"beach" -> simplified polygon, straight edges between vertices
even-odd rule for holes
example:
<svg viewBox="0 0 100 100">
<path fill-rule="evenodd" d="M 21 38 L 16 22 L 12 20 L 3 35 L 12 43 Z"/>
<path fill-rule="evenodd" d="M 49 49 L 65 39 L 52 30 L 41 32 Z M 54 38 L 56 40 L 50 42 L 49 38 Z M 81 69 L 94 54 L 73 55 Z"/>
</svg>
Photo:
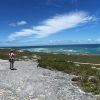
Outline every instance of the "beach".
<svg viewBox="0 0 100 100">
<path fill-rule="evenodd" d="M 15 68 L 18 70 L 10 70 L 9 68 L 9 64 L 8 60 L 0 60 L 0 100 L 36 100 L 96 100 L 96 96 L 91 94 L 92 93 L 87 93 L 80 91 L 81 90 L 77 87 L 73 85 L 71 80 L 74 75 L 70 75 L 59 71 L 53 71 L 39 67 L 37 67 L 38 63 L 35 61 L 16 61 L 15 64 Z"/>
</svg>

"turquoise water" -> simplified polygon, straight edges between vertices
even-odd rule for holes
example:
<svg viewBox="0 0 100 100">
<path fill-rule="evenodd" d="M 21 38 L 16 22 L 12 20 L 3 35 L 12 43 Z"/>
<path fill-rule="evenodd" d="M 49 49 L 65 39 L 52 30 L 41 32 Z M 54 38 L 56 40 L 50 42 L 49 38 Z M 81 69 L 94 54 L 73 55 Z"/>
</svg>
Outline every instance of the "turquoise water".
<svg viewBox="0 0 100 100">
<path fill-rule="evenodd" d="M 11 47 L 9 48 L 14 48 L 27 50 L 35 52 L 45 52 L 60 53 L 72 53 L 87 54 L 100 54 L 100 44 L 81 44 L 77 45 L 59 45 L 51 46 L 53 45 L 49 46 L 29 46 L 15 47 Z M 9 47 L 4 47 L 7 48 Z"/>
<path fill-rule="evenodd" d="M 59 53 L 74 53 L 87 54 L 100 54 L 100 44 L 89 44 L 87 45 L 70 45 L 56 46 L 43 46 L 33 47 L 29 47 L 23 48 L 23 49 L 35 52 L 46 52 Z"/>
</svg>

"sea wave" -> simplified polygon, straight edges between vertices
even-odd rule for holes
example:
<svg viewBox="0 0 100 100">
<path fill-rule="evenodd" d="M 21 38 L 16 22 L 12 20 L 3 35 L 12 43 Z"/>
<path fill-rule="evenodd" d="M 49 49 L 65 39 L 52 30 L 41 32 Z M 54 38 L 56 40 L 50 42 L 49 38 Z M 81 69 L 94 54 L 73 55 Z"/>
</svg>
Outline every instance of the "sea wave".
<svg viewBox="0 0 100 100">
<path fill-rule="evenodd" d="M 78 52 L 78 51 L 71 49 L 70 50 L 64 49 L 51 48 L 31 48 L 27 50 L 30 50 L 28 51 L 37 52 L 46 52 L 50 53 L 48 52 L 57 53 L 73 53 Z"/>
<path fill-rule="evenodd" d="M 46 48 L 31 48 L 27 50 L 30 50 L 28 51 L 39 52 L 44 52 L 49 50 Z"/>
<path fill-rule="evenodd" d="M 52 46 L 48 47 L 50 46 L 45 47 L 41 47 L 35 48 L 36 47 L 31 48 L 27 48 L 27 50 L 34 52 L 41 52 L 54 53 L 70 53 L 68 54 L 72 53 L 70 54 L 74 53 L 78 54 L 76 53 L 81 54 L 100 54 L 100 46 L 98 46 L 98 47 L 93 45 L 91 46 L 92 45 L 88 46 L 90 45 L 84 46 L 85 45 L 77 46 L 73 45 L 75 46 L 60 46 L 56 47 L 58 46 L 53 47 L 55 46 L 51 47 Z"/>
</svg>

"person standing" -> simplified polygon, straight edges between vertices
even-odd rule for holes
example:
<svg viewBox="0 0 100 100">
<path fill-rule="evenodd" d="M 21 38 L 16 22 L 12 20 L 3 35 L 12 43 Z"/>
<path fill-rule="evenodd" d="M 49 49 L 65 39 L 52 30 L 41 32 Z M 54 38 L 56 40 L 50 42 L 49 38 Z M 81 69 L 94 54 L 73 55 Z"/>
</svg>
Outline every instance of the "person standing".
<svg viewBox="0 0 100 100">
<path fill-rule="evenodd" d="M 11 49 L 9 52 L 9 56 L 10 68 L 12 70 L 14 70 L 14 66 L 15 56 L 14 51 Z"/>
</svg>

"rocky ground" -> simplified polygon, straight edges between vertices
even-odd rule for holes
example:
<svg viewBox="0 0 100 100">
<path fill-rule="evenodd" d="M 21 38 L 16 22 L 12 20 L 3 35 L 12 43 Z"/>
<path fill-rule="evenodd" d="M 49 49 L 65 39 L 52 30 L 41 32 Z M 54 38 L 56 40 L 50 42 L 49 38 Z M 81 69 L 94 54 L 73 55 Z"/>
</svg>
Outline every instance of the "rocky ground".
<svg viewBox="0 0 100 100">
<path fill-rule="evenodd" d="M 96 100 L 96 96 L 82 92 L 76 87 L 72 85 L 72 83 L 71 78 L 74 76 L 66 74 L 61 72 L 55 71 L 50 71 L 50 70 L 38 67 L 37 66 L 37 62 L 29 61 L 16 61 L 15 64 L 15 68 L 18 70 L 10 70 L 9 67 L 9 62 L 6 60 L 0 60 L 0 100 Z"/>
</svg>

